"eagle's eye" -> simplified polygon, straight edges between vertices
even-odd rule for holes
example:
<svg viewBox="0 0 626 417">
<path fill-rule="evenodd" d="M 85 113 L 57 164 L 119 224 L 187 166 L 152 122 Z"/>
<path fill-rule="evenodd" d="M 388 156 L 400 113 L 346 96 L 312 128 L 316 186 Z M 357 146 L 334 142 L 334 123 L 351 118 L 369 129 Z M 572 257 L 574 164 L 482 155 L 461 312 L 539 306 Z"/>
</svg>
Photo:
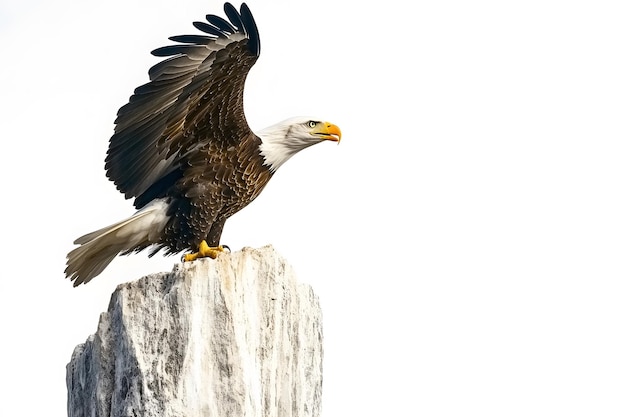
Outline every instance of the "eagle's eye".
<svg viewBox="0 0 626 417">
<path fill-rule="evenodd" d="M 310 121 L 309 120 L 308 125 L 310 128 L 314 128 L 317 124 L 317 122 L 315 121 Z"/>
</svg>

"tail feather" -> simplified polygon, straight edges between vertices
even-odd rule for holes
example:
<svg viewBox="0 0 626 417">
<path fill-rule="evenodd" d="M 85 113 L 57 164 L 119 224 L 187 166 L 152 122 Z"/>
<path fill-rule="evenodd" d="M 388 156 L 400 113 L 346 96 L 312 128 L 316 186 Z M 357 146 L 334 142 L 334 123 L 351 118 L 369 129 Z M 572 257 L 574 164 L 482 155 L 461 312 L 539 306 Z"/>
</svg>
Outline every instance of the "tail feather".
<svg viewBox="0 0 626 417">
<path fill-rule="evenodd" d="M 88 282 L 102 272 L 119 253 L 123 252 L 128 253 L 138 248 L 142 248 L 158 242 L 158 238 L 161 234 L 167 222 L 167 204 L 162 200 L 156 200 L 127 219 L 85 235 L 75 240 L 75 244 L 81 245 L 67 254 L 67 266 L 65 270 L 66 277 L 73 281 L 75 286 Z"/>
</svg>

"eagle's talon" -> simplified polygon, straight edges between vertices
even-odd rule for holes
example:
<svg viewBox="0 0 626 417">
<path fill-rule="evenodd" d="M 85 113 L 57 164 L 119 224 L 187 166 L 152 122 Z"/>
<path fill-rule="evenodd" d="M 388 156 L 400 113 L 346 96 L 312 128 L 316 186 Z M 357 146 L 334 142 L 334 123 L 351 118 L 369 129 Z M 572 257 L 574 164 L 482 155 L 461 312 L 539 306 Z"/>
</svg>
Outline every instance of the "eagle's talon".
<svg viewBox="0 0 626 417">
<path fill-rule="evenodd" d="M 184 262 L 190 262 L 195 260 L 199 257 L 199 253 L 196 252 L 192 253 L 183 254 L 180 261 Z"/>
<path fill-rule="evenodd" d="M 185 254 L 182 257 L 182 262 L 187 262 L 194 261 L 199 258 L 203 258 L 208 257 L 214 259 L 217 257 L 220 252 L 224 252 L 226 247 L 230 253 L 230 248 L 224 246 L 210 247 L 203 239 L 198 246 L 198 251 L 196 252 Z"/>
<path fill-rule="evenodd" d="M 229 251 L 227 252 L 231 253 L 231 250 L 229 246 L 225 245 L 221 245 L 221 246 L 224 252 L 225 251 Z"/>
</svg>

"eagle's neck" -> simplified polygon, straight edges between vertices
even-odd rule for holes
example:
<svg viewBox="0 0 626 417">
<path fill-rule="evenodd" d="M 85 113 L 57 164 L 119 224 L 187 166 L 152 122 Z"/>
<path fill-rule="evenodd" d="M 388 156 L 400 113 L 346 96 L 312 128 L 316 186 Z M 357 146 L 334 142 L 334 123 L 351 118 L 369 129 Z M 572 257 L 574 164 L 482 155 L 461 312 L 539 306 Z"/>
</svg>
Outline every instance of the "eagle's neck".
<svg viewBox="0 0 626 417">
<path fill-rule="evenodd" d="M 314 144 L 314 141 L 304 139 L 295 135 L 292 131 L 292 124 L 287 120 L 266 128 L 255 134 L 261 139 L 260 152 L 264 159 L 265 163 L 273 173 L 275 171 L 290 158 L 298 152 Z"/>
</svg>

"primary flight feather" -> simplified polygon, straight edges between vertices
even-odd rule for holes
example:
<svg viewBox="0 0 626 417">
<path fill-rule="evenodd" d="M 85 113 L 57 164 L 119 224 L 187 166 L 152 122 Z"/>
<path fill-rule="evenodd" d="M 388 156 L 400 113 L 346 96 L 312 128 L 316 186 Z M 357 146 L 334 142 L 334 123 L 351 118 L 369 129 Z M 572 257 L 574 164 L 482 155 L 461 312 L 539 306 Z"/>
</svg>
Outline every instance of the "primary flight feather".
<svg viewBox="0 0 626 417">
<path fill-rule="evenodd" d="M 68 254 L 65 275 L 77 285 L 88 282 L 103 271 L 118 254 L 126 255 L 151 247 L 151 256 L 163 249 L 166 254 L 191 251 L 184 259 L 190 261 L 200 257 L 215 257 L 221 251 L 220 240 L 225 221 L 256 198 L 279 167 L 294 154 L 307 147 L 326 140 L 338 142 L 342 135 L 335 124 L 308 117 L 295 117 L 273 125 L 255 134 L 247 124 L 243 107 L 243 93 L 246 76 L 260 55 L 260 41 L 257 26 L 247 4 L 242 4 L 239 11 L 227 2 L 223 7 L 228 21 L 216 15 L 206 15 L 206 22 L 194 22 L 194 26 L 205 34 L 174 36 L 169 39 L 179 43 L 154 50 L 153 55 L 167 58 L 149 69 L 150 82 L 137 88 L 127 104 L 119 109 L 114 133 L 110 140 L 105 166 L 108 177 L 127 198 L 133 198 L 137 212 L 129 218 L 78 238 L 74 243 L 80 245 Z"/>
</svg>

